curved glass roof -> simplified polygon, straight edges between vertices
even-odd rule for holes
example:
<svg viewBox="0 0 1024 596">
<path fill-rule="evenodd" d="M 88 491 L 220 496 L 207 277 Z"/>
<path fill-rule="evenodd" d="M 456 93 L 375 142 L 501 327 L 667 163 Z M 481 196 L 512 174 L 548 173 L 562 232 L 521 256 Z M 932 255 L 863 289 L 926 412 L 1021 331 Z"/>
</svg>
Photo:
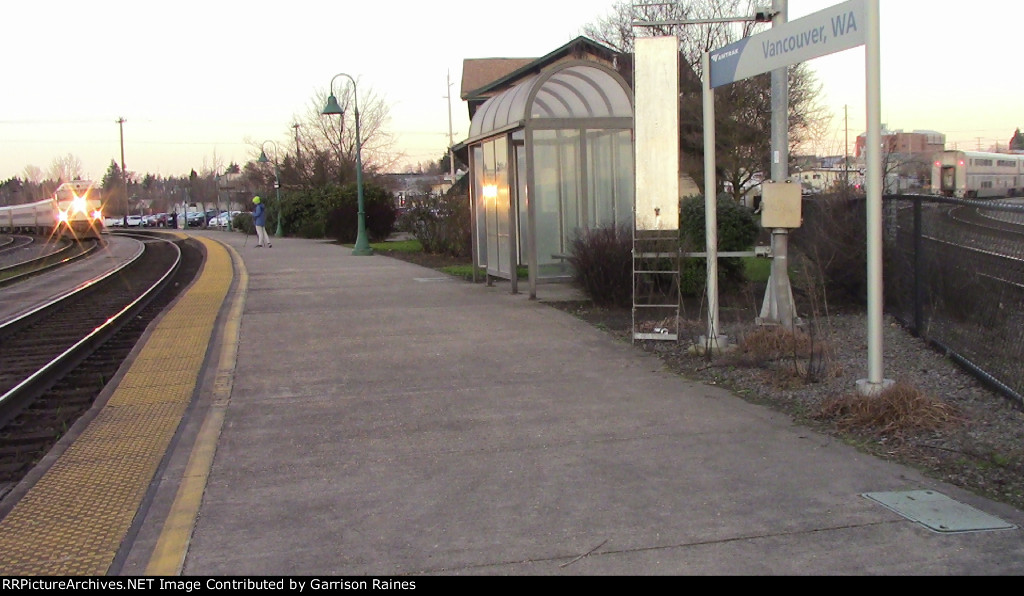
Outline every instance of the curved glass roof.
<svg viewBox="0 0 1024 596">
<path fill-rule="evenodd" d="M 528 78 L 514 87 L 488 100 L 475 113 L 471 123 L 469 138 L 476 139 L 513 126 L 522 126 L 530 119 L 586 119 L 591 118 L 632 117 L 632 101 L 628 90 L 610 70 L 600 65 L 592 63 L 585 64 L 573 63 Z"/>
</svg>

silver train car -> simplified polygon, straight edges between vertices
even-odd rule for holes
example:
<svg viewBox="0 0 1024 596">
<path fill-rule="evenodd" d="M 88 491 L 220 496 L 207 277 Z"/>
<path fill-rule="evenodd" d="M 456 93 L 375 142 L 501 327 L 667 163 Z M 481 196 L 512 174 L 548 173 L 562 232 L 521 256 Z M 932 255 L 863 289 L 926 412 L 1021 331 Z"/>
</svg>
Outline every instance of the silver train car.
<svg viewBox="0 0 1024 596">
<path fill-rule="evenodd" d="M 0 207 L 0 231 L 26 233 L 49 236 L 63 236 L 74 240 L 100 237 L 105 231 L 103 220 L 101 200 L 95 196 L 92 182 L 83 180 L 74 180 L 60 185 L 51 198 L 32 203 L 4 206 Z"/>
<path fill-rule="evenodd" d="M 932 189 L 935 194 L 959 198 L 976 198 L 1011 197 L 1024 195 L 1024 154 L 1010 154 L 947 150 L 936 155 L 932 168 Z"/>
</svg>

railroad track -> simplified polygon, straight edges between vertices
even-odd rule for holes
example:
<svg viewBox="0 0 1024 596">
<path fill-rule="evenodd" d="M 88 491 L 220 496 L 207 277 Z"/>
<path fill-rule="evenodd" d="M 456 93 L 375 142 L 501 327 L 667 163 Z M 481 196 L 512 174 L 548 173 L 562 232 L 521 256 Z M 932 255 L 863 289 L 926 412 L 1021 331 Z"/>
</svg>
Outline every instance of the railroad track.
<svg viewBox="0 0 1024 596">
<path fill-rule="evenodd" d="M 74 243 L 68 242 L 62 239 L 57 243 L 49 245 L 30 258 L 24 258 L 17 256 L 19 251 L 36 243 L 35 237 L 21 236 L 13 236 L 11 244 L 0 250 L 0 286 L 9 285 L 30 277 L 69 263 L 92 254 L 100 247 L 101 243 L 94 239 L 89 239 Z"/>
<path fill-rule="evenodd" d="M 81 415 L 87 412 L 131 351 L 146 328 L 193 278 L 201 266 L 203 253 L 192 241 L 174 242 L 142 236 L 146 247 L 137 259 L 115 272 L 93 282 L 76 293 L 61 298 L 0 328 L 0 497 L 16 485 L 67 431 Z"/>
</svg>

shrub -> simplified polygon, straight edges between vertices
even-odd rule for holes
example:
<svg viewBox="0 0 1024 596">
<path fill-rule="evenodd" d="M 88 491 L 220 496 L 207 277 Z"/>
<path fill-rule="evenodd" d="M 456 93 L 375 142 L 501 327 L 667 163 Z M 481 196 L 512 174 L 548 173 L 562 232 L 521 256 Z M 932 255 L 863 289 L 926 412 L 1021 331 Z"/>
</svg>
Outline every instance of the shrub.
<svg viewBox="0 0 1024 596">
<path fill-rule="evenodd" d="M 716 214 L 717 220 L 718 250 L 723 252 L 752 250 L 760 230 L 752 210 L 738 203 L 728 193 L 718 196 Z M 680 242 L 685 252 L 703 252 L 706 248 L 705 202 L 703 196 L 695 195 L 680 200 Z M 685 259 L 680 274 L 680 290 L 683 295 L 695 296 L 703 293 L 707 278 L 707 259 Z M 727 290 L 736 287 L 745 280 L 743 260 L 738 258 L 719 258 L 718 279 L 720 287 Z"/>
<path fill-rule="evenodd" d="M 847 198 L 840 195 L 818 195 L 814 199 L 803 202 L 803 225 L 790 234 L 791 244 L 805 256 L 818 270 L 825 286 L 825 290 L 837 296 L 865 302 L 867 295 L 866 210 L 863 198 Z"/>
<path fill-rule="evenodd" d="M 466 257 L 472 255 L 472 239 L 471 220 L 468 189 L 468 176 L 463 176 L 444 196 L 434 196 L 426 195 L 411 199 L 412 205 L 400 218 L 399 228 L 413 234 L 423 247 L 424 252 L 459 257 Z"/>
<path fill-rule="evenodd" d="M 322 238 L 326 237 L 325 215 L 330 209 L 332 204 L 330 198 L 332 196 L 327 187 L 318 188 L 289 193 L 283 201 L 283 225 L 286 235 L 295 236 L 302 238 Z"/>
<path fill-rule="evenodd" d="M 242 212 L 235 215 L 232 219 L 232 229 L 234 230 L 243 232 L 247 234 L 255 234 L 255 229 L 252 218 L 252 214 L 247 212 Z"/>
<path fill-rule="evenodd" d="M 616 227 L 600 227 L 581 231 L 571 242 L 568 261 L 573 267 L 574 281 L 591 299 L 598 306 L 628 307 L 632 305 L 633 296 L 632 277 L 633 268 L 632 259 L 632 226 L 621 225 Z"/>
<path fill-rule="evenodd" d="M 328 192 L 333 191 L 332 196 L 324 197 L 331 206 L 326 213 L 325 235 L 345 244 L 354 243 L 358 235 L 358 187 L 354 184 L 349 184 L 339 189 L 331 187 Z M 383 188 L 372 184 L 364 184 L 364 203 L 366 232 L 369 242 L 380 242 L 386 240 L 393 232 L 397 215 L 395 209 L 393 198 L 389 192 Z"/>
</svg>

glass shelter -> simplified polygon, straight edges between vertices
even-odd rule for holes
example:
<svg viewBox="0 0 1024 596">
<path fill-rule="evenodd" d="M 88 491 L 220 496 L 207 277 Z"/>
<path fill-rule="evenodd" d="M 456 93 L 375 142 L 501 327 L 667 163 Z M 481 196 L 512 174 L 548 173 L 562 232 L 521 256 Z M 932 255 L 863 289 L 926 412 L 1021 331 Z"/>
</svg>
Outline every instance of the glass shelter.
<svg viewBox="0 0 1024 596">
<path fill-rule="evenodd" d="M 559 63 L 488 99 L 473 116 L 468 140 L 462 144 L 468 148 L 473 225 L 474 261 L 492 277 L 511 280 L 513 293 L 518 291 L 516 269 L 528 266 L 531 299 L 536 297 L 537 283 L 568 280 L 572 272 L 567 260 L 572 242 L 579 232 L 589 228 L 631 225 L 634 206 L 633 130 L 633 97 L 625 80 L 611 68 L 593 61 L 575 60 Z"/>
</svg>

